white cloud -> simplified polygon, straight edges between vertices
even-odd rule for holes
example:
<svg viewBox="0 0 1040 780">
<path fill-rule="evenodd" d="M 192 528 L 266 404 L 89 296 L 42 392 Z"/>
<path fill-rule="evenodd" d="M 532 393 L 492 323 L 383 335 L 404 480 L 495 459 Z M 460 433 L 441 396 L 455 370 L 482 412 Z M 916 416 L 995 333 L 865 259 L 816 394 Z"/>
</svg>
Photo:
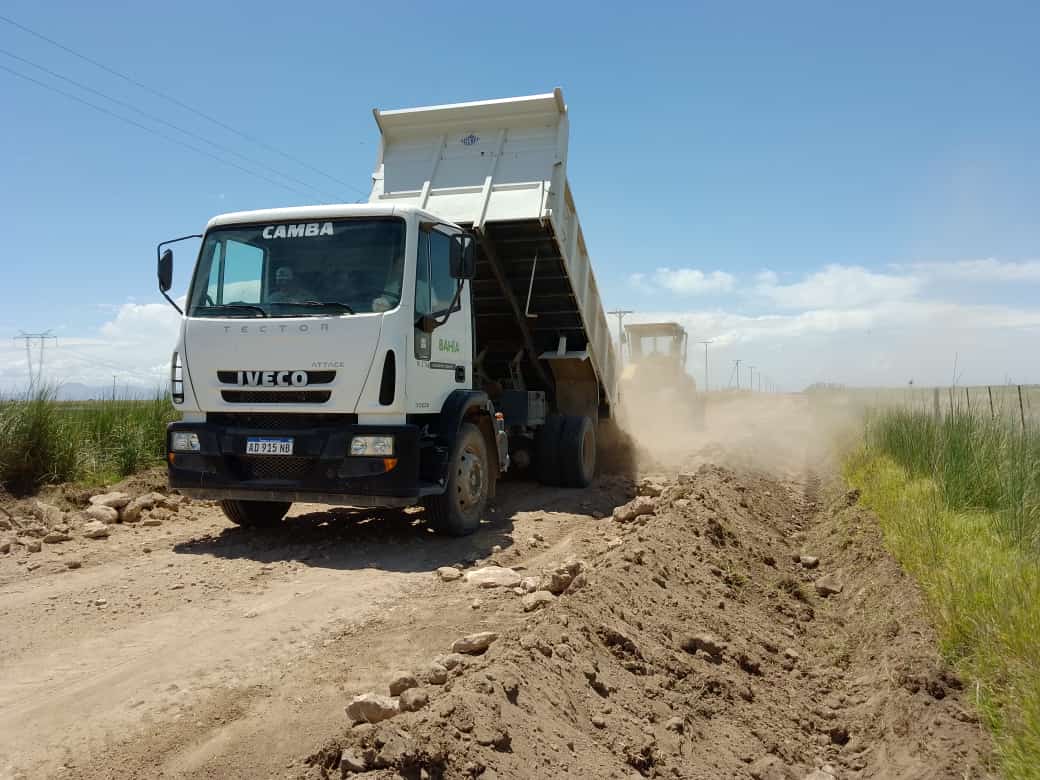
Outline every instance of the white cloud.
<svg viewBox="0 0 1040 780">
<path fill-rule="evenodd" d="M 842 309 L 861 306 L 889 300 L 909 298 L 920 290 L 922 282 L 918 277 L 911 275 L 882 274 L 857 266 L 845 266 L 833 264 L 807 276 L 804 280 L 790 284 L 780 284 L 774 273 L 766 272 L 759 274 L 753 290 L 755 294 L 784 309 L 810 309 L 825 308 Z"/>
<path fill-rule="evenodd" d="M 168 376 L 170 356 L 176 341 L 179 316 L 167 303 L 125 303 L 117 307 L 114 317 L 100 326 L 95 333 L 79 336 L 66 336 L 59 333 L 56 343 L 45 345 L 43 380 L 54 383 L 77 383 L 93 386 L 111 387 L 114 378 L 119 387 L 155 388 L 165 383 Z M 24 346 L 0 342 L 0 392 L 9 393 L 25 390 L 30 380 Z M 38 352 L 34 345 L 32 352 L 34 370 L 38 370 Z"/>
<path fill-rule="evenodd" d="M 917 263 L 906 266 L 910 271 L 936 279 L 944 280 L 990 282 L 1040 282 L 1040 260 L 1017 262 L 1002 261 L 992 258 L 983 259 L 948 262 L 927 262 Z"/>
<path fill-rule="evenodd" d="M 680 295 L 702 295 L 711 293 L 718 294 L 732 291 L 736 285 L 736 277 L 726 272 L 717 270 L 706 273 L 698 269 L 686 268 L 675 269 L 664 267 L 655 270 L 650 276 L 640 273 L 630 275 L 629 280 L 632 285 L 644 292 L 651 292 L 661 289 Z"/>
</svg>

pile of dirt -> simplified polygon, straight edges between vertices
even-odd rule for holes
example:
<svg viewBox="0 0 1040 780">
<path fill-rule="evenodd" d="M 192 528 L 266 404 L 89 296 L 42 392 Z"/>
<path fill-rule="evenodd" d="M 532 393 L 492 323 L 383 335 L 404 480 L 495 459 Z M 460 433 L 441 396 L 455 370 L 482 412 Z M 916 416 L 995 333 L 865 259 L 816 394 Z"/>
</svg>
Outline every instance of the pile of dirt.
<svg viewBox="0 0 1040 780">
<path fill-rule="evenodd" d="M 601 521 L 606 532 L 539 580 L 486 572 L 470 580 L 494 576 L 518 594 L 500 632 L 479 638 L 477 647 L 449 647 L 426 668 L 396 674 L 392 691 L 375 691 L 349 711 L 360 720 L 308 757 L 306 775 L 430 778 L 624 777 L 751 778 L 988 777 L 990 745 L 965 700 L 958 680 L 940 661 L 917 589 L 884 551 L 874 519 L 844 493 L 822 502 L 816 485 L 704 466 L 694 474 L 646 480 L 633 503 Z"/>
</svg>

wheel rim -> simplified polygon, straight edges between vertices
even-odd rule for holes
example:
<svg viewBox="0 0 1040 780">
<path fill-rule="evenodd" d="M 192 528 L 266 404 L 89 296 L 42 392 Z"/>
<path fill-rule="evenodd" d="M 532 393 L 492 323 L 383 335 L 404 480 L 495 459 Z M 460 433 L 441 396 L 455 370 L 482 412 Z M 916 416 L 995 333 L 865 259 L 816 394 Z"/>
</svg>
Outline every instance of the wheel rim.
<svg viewBox="0 0 1040 780">
<path fill-rule="evenodd" d="M 460 457 L 456 480 L 456 496 L 458 507 L 461 512 L 468 513 L 479 507 L 486 487 L 486 476 L 482 459 L 474 449 L 466 448 Z"/>
</svg>

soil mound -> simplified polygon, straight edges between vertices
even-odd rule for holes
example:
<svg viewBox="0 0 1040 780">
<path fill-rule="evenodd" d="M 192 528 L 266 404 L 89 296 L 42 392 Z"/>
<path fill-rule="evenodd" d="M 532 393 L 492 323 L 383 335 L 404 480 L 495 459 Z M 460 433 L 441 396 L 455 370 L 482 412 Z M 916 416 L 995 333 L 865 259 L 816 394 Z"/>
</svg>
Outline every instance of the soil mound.
<svg viewBox="0 0 1040 780">
<path fill-rule="evenodd" d="M 705 465 L 693 474 L 646 480 L 639 488 L 641 507 L 600 521 L 611 529 L 547 575 L 516 588 L 515 612 L 527 616 L 509 621 L 483 654 L 439 656 L 397 700 L 387 697 L 377 723 L 355 723 L 308 758 L 309 775 L 429 778 L 636 777 L 720 778 L 987 777 L 988 741 L 962 697 L 960 682 L 939 660 L 917 589 L 884 551 L 873 518 L 842 492 L 822 502 L 815 482 L 785 481 Z"/>
</svg>

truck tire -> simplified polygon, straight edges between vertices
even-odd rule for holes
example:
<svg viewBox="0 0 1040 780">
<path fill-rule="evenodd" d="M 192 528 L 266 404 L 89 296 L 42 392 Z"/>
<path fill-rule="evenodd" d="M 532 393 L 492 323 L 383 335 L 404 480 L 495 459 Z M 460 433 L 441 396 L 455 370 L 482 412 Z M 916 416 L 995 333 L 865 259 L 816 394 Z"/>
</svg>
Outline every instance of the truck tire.
<svg viewBox="0 0 1040 780">
<path fill-rule="evenodd" d="M 429 523 L 437 532 L 452 536 L 465 536 L 476 532 L 486 508 L 490 493 L 490 480 L 494 478 L 490 468 L 486 442 L 479 428 L 471 422 L 464 422 L 460 427 L 448 469 L 447 489 L 443 494 L 426 498 L 425 505 Z"/>
<path fill-rule="evenodd" d="M 272 527 L 280 523 L 291 506 L 291 502 L 258 501 L 246 500 L 221 500 L 220 505 L 222 510 L 228 519 L 240 526 L 261 528 Z"/>
<path fill-rule="evenodd" d="M 560 444 L 564 420 L 562 416 L 553 414 L 547 417 L 543 426 L 539 431 L 536 444 L 535 467 L 538 481 L 545 485 L 556 486 L 563 484 L 563 476 L 561 472 L 561 461 Z"/>
<path fill-rule="evenodd" d="M 563 483 L 566 487 L 584 488 L 590 485 L 595 475 L 597 455 L 595 424 L 588 416 L 566 416 L 564 420 L 561 438 L 560 451 L 562 463 Z"/>
</svg>

